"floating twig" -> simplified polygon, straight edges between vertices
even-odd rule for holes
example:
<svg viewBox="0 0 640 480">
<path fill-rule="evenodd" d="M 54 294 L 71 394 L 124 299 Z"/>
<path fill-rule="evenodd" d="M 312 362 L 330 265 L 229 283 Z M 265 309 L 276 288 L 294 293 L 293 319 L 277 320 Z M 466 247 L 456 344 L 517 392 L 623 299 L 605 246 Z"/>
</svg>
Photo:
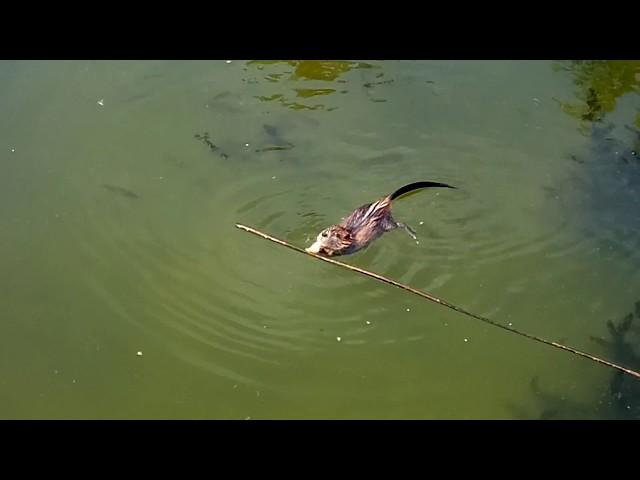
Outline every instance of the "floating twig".
<svg viewBox="0 0 640 480">
<path fill-rule="evenodd" d="M 316 254 L 308 252 L 285 241 L 264 233 L 254 228 L 241 224 L 236 223 L 236 227 L 240 229 L 276 243 L 303 254 L 323 261 L 361 274 L 412 293 L 433 302 L 451 309 L 459 313 L 463 314 L 504 330 L 524 337 L 574 354 L 625 373 L 640 379 L 640 373 L 634 370 L 621 366 L 609 361 L 571 347 L 533 335 L 499 323 L 484 317 L 465 310 L 435 296 L 372 272 L 326 257 Z"/>
</svg>

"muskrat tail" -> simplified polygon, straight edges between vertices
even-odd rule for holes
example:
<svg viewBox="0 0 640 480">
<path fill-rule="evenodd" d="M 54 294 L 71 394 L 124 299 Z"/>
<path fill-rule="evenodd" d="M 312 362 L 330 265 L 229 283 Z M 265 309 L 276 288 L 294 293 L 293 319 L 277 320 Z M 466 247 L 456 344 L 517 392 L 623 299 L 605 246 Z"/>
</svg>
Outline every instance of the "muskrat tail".
<svg viewBox="0 0 640 480">
<path fill-rule="evenodd" d="M 450 188 L 454 189 L 457 188 L 447 184 L 436 182 L 424 181 L 420 181 L 406 185 L 398 189 L 388 196 L 389 200 L 394 200 L 404 195 L 417 190 L 425 188 L 439 187 L 446 188 Z"/>
</svg>

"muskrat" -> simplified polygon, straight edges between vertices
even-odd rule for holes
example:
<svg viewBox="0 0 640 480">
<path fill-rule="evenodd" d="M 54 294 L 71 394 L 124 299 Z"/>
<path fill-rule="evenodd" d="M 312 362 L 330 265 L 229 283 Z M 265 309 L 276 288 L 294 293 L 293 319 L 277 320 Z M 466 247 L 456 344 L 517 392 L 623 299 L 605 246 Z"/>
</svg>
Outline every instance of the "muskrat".
<svg viewBox="0 0 640 480">
<path fill-rule="evenodd" d="M 377 201 L 359 207 L 338 225 L 333 225 L 323 230 L 317 237 L 315 243 L 306 249 L 307 252 L 321 254 L 328 256 L 336 256 L 352 254 L 366 246 L 386 232 L 402 227 L 415 240 L 417 235 L 412 228 L 405 224 L 395 221 L 391 215 L 391 202 L 399 197 L 419 189 L 434 187 L 457 188 L 446 184 L 436 182 L 422 181 L 406 185 Z"/>
</svg>

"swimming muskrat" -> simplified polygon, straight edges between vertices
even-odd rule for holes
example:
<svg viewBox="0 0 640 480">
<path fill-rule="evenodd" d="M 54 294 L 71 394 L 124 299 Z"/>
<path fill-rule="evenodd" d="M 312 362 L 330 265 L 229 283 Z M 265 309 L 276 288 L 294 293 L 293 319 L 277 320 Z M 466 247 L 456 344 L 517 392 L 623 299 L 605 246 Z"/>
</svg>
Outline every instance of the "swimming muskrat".
<svg viewBox="0 0 640 480">
<path fill-rule="evenodd" d="M 393 200 L 410 192 L 420 189 L 434 187 L 457 188 L 446 184 L 436 182 L 422 181 L 406 185 L 398 189 L 389 195 L 377 201 L 362 206 L 358 208 L 338 225 L 333 225 L 323 230 L 318 236 L 314 244 L 307 248 L 306 252 L 322 254 L 328 256 L 335 256 L 351 254 L 365 247 L 385 233 L 399 227 L 405 229 L 412 238 L 416 239 L 415 231 L 407 225 L 394 220 L 391 215 L 391 205 Z"/>
</svg>

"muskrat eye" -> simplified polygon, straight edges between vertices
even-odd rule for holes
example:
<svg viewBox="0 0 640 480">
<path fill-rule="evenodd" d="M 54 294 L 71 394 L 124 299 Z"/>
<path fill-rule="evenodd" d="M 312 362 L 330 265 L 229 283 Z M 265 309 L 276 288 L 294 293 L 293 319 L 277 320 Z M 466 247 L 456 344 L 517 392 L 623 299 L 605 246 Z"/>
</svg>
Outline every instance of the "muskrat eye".
<svg viewBox="0 0 640 480">
<path fill-rule="evenodd" d="M 328 235 L 329 234 L 325 231 L 324 230 L 321 234 L 322 237 L 327 237 Z"/>
</svg>

